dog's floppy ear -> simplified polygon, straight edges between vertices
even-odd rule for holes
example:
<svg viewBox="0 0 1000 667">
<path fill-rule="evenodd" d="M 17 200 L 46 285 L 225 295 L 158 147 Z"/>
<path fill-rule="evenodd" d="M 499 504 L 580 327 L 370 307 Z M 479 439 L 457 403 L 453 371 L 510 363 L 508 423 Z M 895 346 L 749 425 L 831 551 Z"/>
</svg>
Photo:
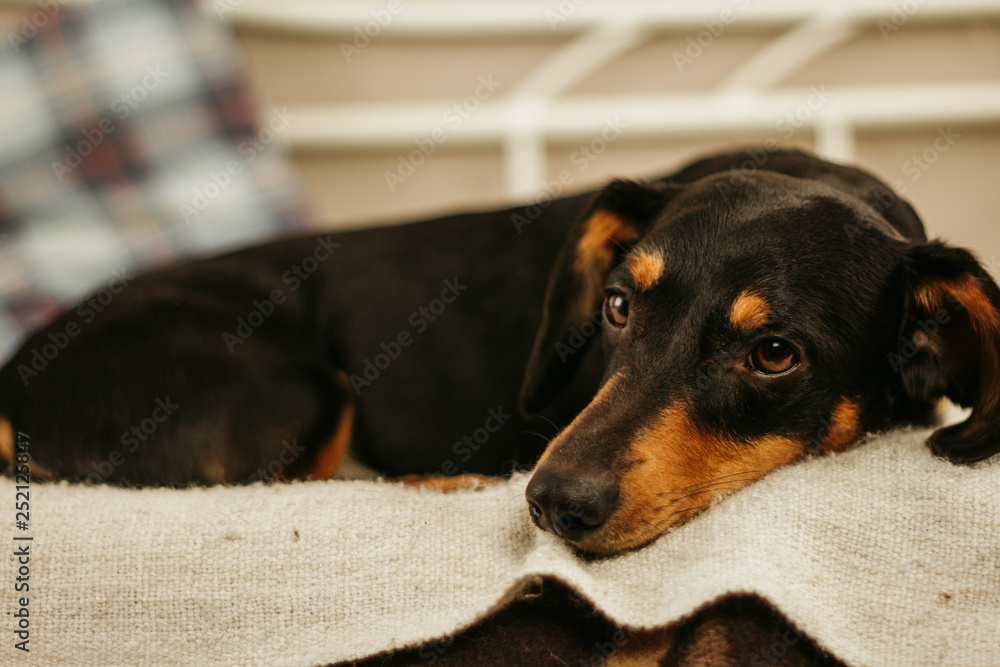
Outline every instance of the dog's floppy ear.
<svg viewBox="0 0 1000 667">
<path fill-rule="evenodd" d="M 937 430 L 928 441 L 933 452 L 955 462 L 969 463 L 985 459 L 1000 451 L 1000 290 L 984 268 L 965 250 L 935 242 L 915 246 L 909 250 L 908 295 L 898 361 L 905 391 L 915 400 L 929 402 L 946 395 L 953 403 L 972 408 L 971 415 L 965 422 Z"/>
<path fill-rule="evenodd" d="M 536 412 L 550 403 L 573 375 L 583 356 L 583 350 L 598 329 L 602 318 L 603 288 L 606 276 L 621 260 L 631 245 L 641 237 L 658 212 L 681 187 L 667 183 L 643 184 L 632 181 L 614 180 L 599 192 L 578 223 L 574 226 L 560 252 L 550 275 L 543 310 L 542 322 L 534 343 L 521 393 L 521 408 L 526 413 Z"/>
</svg>

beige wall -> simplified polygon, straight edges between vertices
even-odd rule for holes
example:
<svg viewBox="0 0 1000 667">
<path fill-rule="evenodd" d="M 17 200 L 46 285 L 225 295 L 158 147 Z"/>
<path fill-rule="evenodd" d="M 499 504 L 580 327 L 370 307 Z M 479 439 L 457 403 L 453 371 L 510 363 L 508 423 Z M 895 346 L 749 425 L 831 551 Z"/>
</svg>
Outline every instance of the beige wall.
<svg viewBox="0 0 1000 667">
<path fill-rule="evenodd" d="M 338 48 L 341 38 L 301 38 L 244 30 L 238 32 L 256 89 L 271 105 L 358 102 L 454 100 L 467 95 L 477 76 L 489 72 L 509 87 L 562 43 L 558 39 L 394 41 L 388 30 L 348 64 Z M 953 123 L 951 129 L 956 138 L 947 151 L 932 155 L 938 127 L 906 127 L 857 132 L 857 162 L 889 181 L 895 181 L 923 216 L 931 233 L 977 250 L 986 259 L 1000 254 L 1000 229 L 995 216 L 1000 204 L 1000 125 Z M 361 221 L 409 219 L 442 211 L 503 203 L 503 164 L 499 146 L 455 148 L 444 145 L 408 180 L 391 193 L 382 174 L 396 167 L 401 150 L 379 150 L 346 152 L 298 150 L 293 157 L 320 218 L 331 226 L 355 226 Z M 1000 23 L 986 19 L 938 25 L 913 21 L 885 38 L 874 26 L 779 83 L 779 88 L 1000 80 Z M 687 34 L 664 34 L 600 70 L 569 91 L 570 96 L 707 91 L 775 35 L 767 31 L 744 29 L 736 22 L 681 74 L 671 56 L 685 46 Z M 587 188 L 612 176 L 657 174 L 690 157 L 726 143 L 758 141 L 781 134 L 715 134 L 654 140 L 629 138 L 627 131 L 601 155 L 575 174 L 574 187 Z M 548 166 L 550 177 L 569 165 L 577 145 L 549 145 Z M 911 161 L 925 152 L 936 160 L 924 171 Z M 813 137 L 801 129 L 790 140 L 810 148 Z"/>
<path fill-rule="evenodd" d="M 349 64 L 339 50 L 343 35 L 320 38 L 237 28 L 237 37 L 247 63 L 252 84 L 266 105 L 283 106 L 368 102 L 440 101 L 443 108 L 468 94 L 480 74 L 492 74 L 508 90 L 540 61 L 564 43 L 566 35 L 515 40 L 493 39 L 399 40 L 387 29 Z M 383 173 L 397 167 L 401 149 L 339 151 L 298 149 L 292 156 L 312 205 L 322 221 L 330 227 L 356 226 L 370 222 L 405 220 L 446 211 L 505 203 L 502 153 L 497 145 L 455 147 L 444 144 L 405 182 L 390 192 Z M 975 249 L 983 258 L 1000 257 L 1000 228 L 995 217 L 1000 205 L 1000 124 L 952 123 L 955 142 L 943 153 L 932 152 L 939 127 L 906 127 L 861 131 L 856 136 L 858 163 L 900 187 L 921 214 L 932 234 Z M 780 82 L 779 88 L 1000 80 L 1000 21 L 980 19 L 938 24 L 912 20 L 885 38 L 874 26 Z M 707 91 L 776 35 L 772 31 L 742 27 L 737 19 L 683 74 L 673 64 L 673 54 L 685 48 L 688 32 L 665 33 L 597 71 L 569 91 L 569 96 Z M 627 131 L 584 168 L 570 162 L 578 143 L 548 145 L 548 172 L 551 177 L 567 166 L 574 171 L 573 188 L 589 188 L 612 176 L 641 176 L 661 173 L 683 160 L 725 144 L 781 137 L 777 131 L 757 134 L 708 133 L 704 135 L 656 139 L 630 137 Z M 24 10 L 0 5 L 0 30 L 16 23 Z M 799 130 L 790 141 L 810 148 L 813 140 L 809 130 Z M 936 161 L 924 171 L 914 166 L 913 158 L 926 153 Z"/>
</svg>

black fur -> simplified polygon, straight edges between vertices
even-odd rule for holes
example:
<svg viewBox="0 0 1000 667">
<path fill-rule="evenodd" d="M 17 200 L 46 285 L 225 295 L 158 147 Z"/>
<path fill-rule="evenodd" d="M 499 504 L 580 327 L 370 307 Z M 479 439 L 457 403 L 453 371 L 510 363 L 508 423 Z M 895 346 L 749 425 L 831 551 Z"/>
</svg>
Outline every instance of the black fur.
<svg viewBox="0 0 1000 667">
<path fill-rule="evenodd" d="M 918 356 L 900 372 L 889 361 L 913 316 L 911 292 L 919 276 L 975 274 L 995 309 L 1000 303 L 996 286 L 970 254 L 927 241 L 914 210 L 874 177 L 797 152 L 753 149 L 703 159 L 649 186 L 619 181 L 597 194 L 565 198 L 539 206 L 442 218 L 409 225 L 286 240 L 145 275 L 133 281 L 88 323 L 73 309 L 29 338 L 0 372 L 0 413 L 30 437 L 38 464 L 60 478 L 141 484 L 181 484 L 217 481 L 220 466 L 228 483 L 257 479 L 294 444 L 295 458 L 280 468 L 281 477 L 299 477 L 310 469 L 349 400 L 358 407 L 351 448 L 360 460 L 389 475 L 472 472 L 496 475 L 535 461 L 549 438 L 587 404 L 602 380 L 624 366 L 643 369 L 584 451 L 594 467 L 612 466 L 617 446 L 659 407 L 680 394 L 692 399 L 698 421 L 743 439 L 769 433 L 814 437 L 841 396 L 860 400 L 865 430 L 932 421 L 933 403 L 942 395 L 975 406 L 985 388 L 957 372 L 949 355 Z M 641 228 L 640 242 L 664 248 L 671 266 L 661 286 L 633 301 L 633 312 L 644 335 L 627 340 L 603 325 L 603 351 L 579 334 L 580 319 L 567 311 L 579 286 L 569 267 L 582 220 L 597 209 L 611 210 Z M 799 342 L 808 362 L 804 371 L 771 383 L 751 377 L 703 374 L 705 363 L 737 363 L 754 341 L 735 338 L 718 313 L 749 281 L 762 285 L 780 316 L 767 332 Z M 967 424 L 935 433 L 934 451 L 963 462 L 988 457 L 1000 448 L 997 409 L 978 408 Z M 243 343 L 224 338 L 278 289 L 284 298 Z M 128 452 L 127 433 L 152 415 L 160 398 L 178 407 Z M 74 322 L 81 331 L 34 375 L 35 354 Z M 324 244 L 338 244 L 308 277 L 290 281 L 287 273 Z M 375 379 L 343 389 L 338 372 L 361 379 L 377 354 L 394 357 Z M 441 295 L 447 280 L 463 288 L 433 321 L 419 312 Z M 484 425 L 491 408 L 512 415 L 482 444 L 466 439 Z M 623 265 L 608 270 L 607 285 L 635 292 Z M 520 399 L 528 409 L 544 412 L 544 419 L 528 418 L 515 409 Z M 764 155 L 753 170 L 738 170 L 748 157 Z M 412 344 L 395 349 L 401 333 L 410 333 Z M 558 354 L 556 343 L 570 344 L 571 354 Z M 98 473 L 115 456 L 111 475 Z M 592 307 L 600 325 L 600 302 Z"/>
<path fill-rule="evenodd" d="M 907 424 L 930 425 L 937 420 L 937 403 L 945 396 L 974 410 L 966 423 L 937 431 L 929 441 L 934 452 L 957 462 L 973 462 L 1000 452 L 998 289 L 995 283 L 969 252 L 928 241 L 913 209 L 873 176 L 796 152 L 765 153 L 753 170 L 733 171 L 746 155 L 732 154 L 697 162 L 663 182 L 645 187 L 613 183 L 584 218 L 602 210 L 641 230 L 634 243 L 615 242 L 616 263 L 601 277 L 608 297 L 623 298 L 630 304 L 626 327 L 618 328 L 605 319 L 602 336 L 608 398 L 594 403 L 554 443 L 526 489 L 534 522 L 589 551 L 606 552 L 607 539 L 638 545 L 644 525 L 669 525 L 657 512 L 669 508 L 667 499 L 641 516 L 623 509 L 622 490 L 645 460 L 632 448 L 669 408 L 685 406 L 685 417 L 699 430 L 752 448 L 767 435 L 802 443 L 805 454 L 848 444 L 829 444 L 839 428 L 859 435 Z M 521 395 L 526 408 L 537 408 L 571 382 L 572 360 L 560 366 L 560 352 L 582 320 L 574 286 L 582 282 L 575 259 L 580 236 L 571 234 L 555 265 L 545 312 Z M 974 277 L 973 293 L 985 296 L 990 306 L 974 317 L 953 298 L 955 314 L 927 340 L 913 340 L 918 313 L 914 305 L 917 286 L 962 277 Z M 764 296 L 774 314 L 765 326 L 748 333 L 735 328 L 728 317 L 732 303 L 748 287 Z M 757 345 L 777 338 L 800 352 L 800 363 L 786 374 L 766 375 L 753 370 L 751 358 Z M 667 269 L 652 289 L 638 289 L 624 257 L 639 250 L 662 253 Z M 853 404 L 855 419 L 837 418 L 838 407 Z M 665 481 L 661 496 L 683 496 Z M 599 310 L 600 298 L 587 306 Z"/>
</svg>

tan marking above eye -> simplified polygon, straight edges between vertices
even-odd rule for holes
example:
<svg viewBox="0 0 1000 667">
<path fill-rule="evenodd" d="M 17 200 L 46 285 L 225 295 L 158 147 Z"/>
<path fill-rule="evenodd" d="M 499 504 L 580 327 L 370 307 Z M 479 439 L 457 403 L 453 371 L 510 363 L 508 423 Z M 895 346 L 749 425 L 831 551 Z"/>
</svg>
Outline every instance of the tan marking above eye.
<svg viewBox="0 0 1000 667">
<path fill-rule="evenodd" d="M 745 331 L 752 331 L 766 325 L 771 318 L 773 314 L 770 304 L 760 295 L 748 287 L 738 296 L 731 306 L 729 318 L 731 323 L 735 328 Z"/>
<path fill-rule="evenodd" d="M 653 249 L 640 249 L 629 259 L 629 269 L 636 287 L 640 290 L 647 290 L 656 284 L 663 276 L 666 266 L 666 261 L 661 251 Z"/>
</svg>

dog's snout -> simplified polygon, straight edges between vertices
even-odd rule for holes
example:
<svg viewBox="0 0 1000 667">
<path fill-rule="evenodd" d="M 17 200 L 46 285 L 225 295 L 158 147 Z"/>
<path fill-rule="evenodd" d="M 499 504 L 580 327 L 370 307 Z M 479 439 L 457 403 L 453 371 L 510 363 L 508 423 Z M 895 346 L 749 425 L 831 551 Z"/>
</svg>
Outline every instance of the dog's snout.
<svg viewBox="0 0 1000 667">
<path fill-rule="evenodd" d="M 535 473 L 525 491 L 532 519 L 538 527 L 571 541 L 579 540 L 587 533 L 595 530 L 605 523 L 614 511 L 618 500 L 618 486 L 614 475 L 608 473 L 588 475 L 563 471 L 553 466 L 541 466 Z"/>
</svg>

